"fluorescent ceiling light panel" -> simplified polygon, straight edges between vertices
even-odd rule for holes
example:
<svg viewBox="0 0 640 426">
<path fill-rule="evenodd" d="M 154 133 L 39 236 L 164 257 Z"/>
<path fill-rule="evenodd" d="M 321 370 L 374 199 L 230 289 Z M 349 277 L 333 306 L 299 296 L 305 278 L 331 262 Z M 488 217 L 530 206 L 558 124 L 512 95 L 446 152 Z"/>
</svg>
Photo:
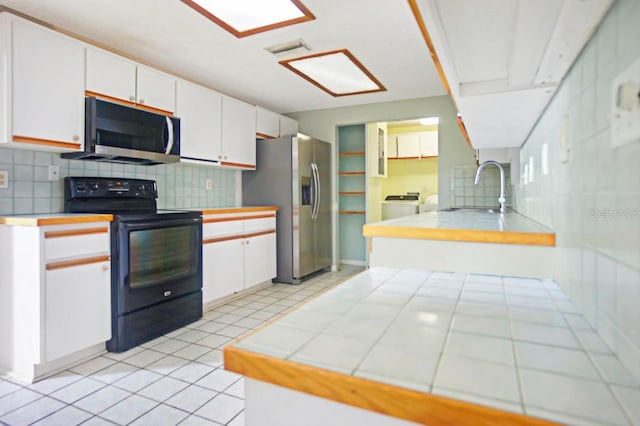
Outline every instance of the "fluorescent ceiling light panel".
<svg viewBox="0 0 640 426">
<path fill-rule="evenodd" d="M 420 119 L 420 124 L 424 126 L 428 126 L 437 125 L 439 124 L 439 117 L 435 116 L 436 117 L 428 117 Z"/>
<path fill-rule="evenodd" d="M 346 49 L 342 49 L 281 61 L 281 64 L 323 90 L 335 97 L 368 93 L 386 91 L 385 87 Z"/>
<path fill-rule="evenodd" d="M 181 0 L 186 4 L 239 38 L 258 33 L 315 19 L 314 15 L 298 0 Z"/>
</svg>

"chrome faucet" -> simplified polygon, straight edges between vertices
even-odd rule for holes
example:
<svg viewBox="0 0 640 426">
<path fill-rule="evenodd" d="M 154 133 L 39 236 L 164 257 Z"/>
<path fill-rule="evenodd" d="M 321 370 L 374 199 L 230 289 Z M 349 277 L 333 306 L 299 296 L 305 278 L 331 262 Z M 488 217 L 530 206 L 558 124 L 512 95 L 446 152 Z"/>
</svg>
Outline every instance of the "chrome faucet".
<svg viewBox="0 0 640 426">
<path fill-rule="evenodd" d="M 504 214 L 505 210 L 505 201 L 506 203 L 505 194 L 505 179 L 504 170 L 501 164 L 496 161 L 490 160 L 482 163 L 479 166 L 476 173 L 474 184 L 478 185 L 480 178 L 481 173 L 484 167 L 488 165 L 494 165 L 498 167 L 500 171 L 500 192 L 498 200 L 500 207 L 499 212 Z"/>
</svg>

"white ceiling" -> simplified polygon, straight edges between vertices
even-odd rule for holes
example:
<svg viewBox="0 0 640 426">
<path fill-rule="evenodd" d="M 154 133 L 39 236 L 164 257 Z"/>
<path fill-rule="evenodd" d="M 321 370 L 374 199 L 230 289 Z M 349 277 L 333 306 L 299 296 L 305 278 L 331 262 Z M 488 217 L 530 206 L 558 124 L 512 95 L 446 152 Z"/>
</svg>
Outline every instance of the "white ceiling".
<svg viewBox="0 0 640 426">
<path fill-rule="evenodd" d="M 1 5 L 71 32 L 193 81 L 253 104 L 283 113 L 441 95 L 445 93 L 407 1 L 371 0 L 302 0 L 306 7 L 316 16 L 316 20 L 238 39 L 177 0 L 0 0 Z M 384 92 L 334 98 L 280 65 L 278 61 L 284 59 L 265 51 L 266 47 L 299 39 L 303 39 L 311 48 L 311 53 L 347 48 L 388 90 Z"/>
<path fill-rule="evenodd" d="M 451 93 L 461 115 L 474 148 L 519 147 L 525 140 L 569 69 L 614 1 L 612 0 L 418 0 L 423 18 L 429 31 L 451 89 Z"/>
</svg>

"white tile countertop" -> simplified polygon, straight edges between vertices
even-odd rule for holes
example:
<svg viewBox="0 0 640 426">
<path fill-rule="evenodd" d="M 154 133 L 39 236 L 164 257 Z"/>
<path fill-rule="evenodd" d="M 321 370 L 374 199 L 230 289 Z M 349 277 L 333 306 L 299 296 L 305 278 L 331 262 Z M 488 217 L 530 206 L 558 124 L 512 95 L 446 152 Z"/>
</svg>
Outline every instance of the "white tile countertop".
<svg viewBox="0 0 640 426">
<path fill-rule="evenodd" d="M 533 220 L 513 210 L 508 210 L 503 214 L 489 212 L 485 209 L 461 209 L 457 210 L 432 211 L 416 215 L 397 218 L 375 223 L 363 225 L 363 235 L 367 237 L 395 237 L 433 239 L 462 241 L 516 243 L 542 245 L 555 245 L 555 235 L 553 231 Z"/>
<path fill-rule="evenodd" d="M 502 276 L 433 272 L 405 269 L 371 268 L 231 346 L 224 358 L 232 370 L 251 376 L 251 369 L 239 368 L 233 357 L 235 350 L 317 369 L 320 373 L 327 370 L 350 378 L 355 377 L 419 392 L 427 396 L 441 396 L 472 404 L 557 422 L 576 424 L 640 424 L 640 386 L 593 330 L 563 291 L 553 281 Z"/>
<path fill-rule="evenodd" d="M 31 226 L 59 225 L 70 224 L 98 222 L 109 222 L 113 220 L 113 215 L 109 214 L 87 213 L 48 213 L 44 214 L 16 215 L 4 216 L 0 216 L 0 225 Z"/>
</svg>

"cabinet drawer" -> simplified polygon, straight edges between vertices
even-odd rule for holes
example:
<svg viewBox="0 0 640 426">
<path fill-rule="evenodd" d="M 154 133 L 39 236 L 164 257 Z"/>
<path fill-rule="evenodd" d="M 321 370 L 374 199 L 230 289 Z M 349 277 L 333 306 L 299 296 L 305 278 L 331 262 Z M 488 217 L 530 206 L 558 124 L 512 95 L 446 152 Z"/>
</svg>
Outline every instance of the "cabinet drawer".
<svg viewBox="0 0 640 426">
<path fill-rule="evenodd" d="M 258 231 L 275 229 L 276 227 L 275 217 L 257 218 L 247 217 L 244 221 L 244 232 L 245 234 L 254 232 Z"/>
<path fill-rule="evenodd" d="M 109 253 L 110 249 L 109 232 L 108 225 L 86 228 L 58 230 L 48 230 L 44 232 L 44 238 L 45 260 L 49 260 L 82 256 L 94 253 Z"/>
<path fill-rule="evenodd" d="M 215 218 L 216 222 L 207 222 L 203 223 L 203 239 L 222 236 L 236 235 L 241 235 L 243 232 L 243 222 L 241 217 L 227 217 L 223 218 Z"/>
</svg>

